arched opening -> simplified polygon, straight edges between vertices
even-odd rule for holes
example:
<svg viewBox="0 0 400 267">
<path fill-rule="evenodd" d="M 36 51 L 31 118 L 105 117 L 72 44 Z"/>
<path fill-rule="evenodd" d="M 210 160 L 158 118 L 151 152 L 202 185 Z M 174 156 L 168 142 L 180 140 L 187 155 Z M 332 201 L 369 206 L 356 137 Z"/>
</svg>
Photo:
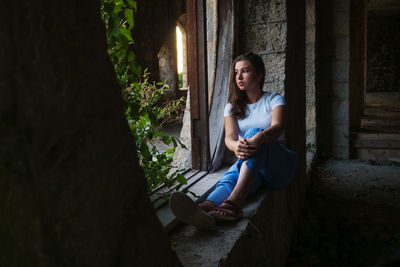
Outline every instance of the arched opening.
<svg viewBox="0 0 400 267">
<path fill-rule="evenodd" d="M 187 57 L 187 36 L 186 27 L 183 21 L 187 20 L 186 19 L 186 14 L 183 14 L 177 22 L 176 32 L 177 44 L 178 73 L 179 87 L 180 90 L 188 90 L 188 86 L 189 86 L 188 82 Z"/>
</svg>

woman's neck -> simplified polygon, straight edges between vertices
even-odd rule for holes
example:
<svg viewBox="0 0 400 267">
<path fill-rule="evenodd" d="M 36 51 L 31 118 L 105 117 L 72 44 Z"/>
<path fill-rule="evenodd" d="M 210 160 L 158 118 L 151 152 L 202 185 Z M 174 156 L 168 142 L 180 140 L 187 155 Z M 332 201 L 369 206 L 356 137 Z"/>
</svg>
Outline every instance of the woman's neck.
<svg viewBox="0 0 400 267">
<path fill-rule="evenodd" d="M 261 90 L 258 90 L 254 91 L 248 91 L 246 92 L 249 100 L 250 105 L 251 104 L 255 103 L 262 97 L 263 93 Z"/>
</svg>

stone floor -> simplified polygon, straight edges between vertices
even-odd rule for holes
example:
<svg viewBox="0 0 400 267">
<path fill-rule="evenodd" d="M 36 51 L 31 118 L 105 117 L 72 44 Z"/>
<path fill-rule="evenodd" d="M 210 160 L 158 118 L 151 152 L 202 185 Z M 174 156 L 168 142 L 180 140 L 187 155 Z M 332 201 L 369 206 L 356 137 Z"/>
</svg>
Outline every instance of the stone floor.
<svg viewBox="0 0 400 267">
<path fill-rule="evenodd" d="M 392 166 L 372 165 L 368 163 L 357 161 L 348 161 L 330 160 L 317 165 L 312 183 L 309 189 L 304 212 L 299 221 L 292 244 L 291 251 L 288 261 L 288 266 L 372 266 L 380 260 L 395 254 L 400 250 L 400 166 Z"/>
</svg>

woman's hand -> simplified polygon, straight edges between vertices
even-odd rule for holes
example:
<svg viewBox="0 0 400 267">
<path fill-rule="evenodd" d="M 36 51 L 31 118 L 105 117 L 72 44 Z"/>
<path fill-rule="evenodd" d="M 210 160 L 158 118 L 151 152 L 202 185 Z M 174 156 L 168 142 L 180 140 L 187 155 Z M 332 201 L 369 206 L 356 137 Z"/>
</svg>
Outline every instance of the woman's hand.
<svg viewBox="0 0 400 267">
<path fill-rule="evenodd" d="M 236 157 L 242 160 L 246 160 L 250 157 L 254 155 L 257 151 L 258 148 L 254 145 L 249 143 L 248 140 L 244 139 L 241 139 L 236 141 L 233 147 L 233 152 L 235 153 Z"/>
<path fill-rule="evenodd" d="M 247 143 L 254 146 L 256 149 L 257 152 L 259 148 L 264 142 L 265 136 L 260 132 L 259 132 L 253 136 L 252 137 L 247 139 Z"/>
</svg>

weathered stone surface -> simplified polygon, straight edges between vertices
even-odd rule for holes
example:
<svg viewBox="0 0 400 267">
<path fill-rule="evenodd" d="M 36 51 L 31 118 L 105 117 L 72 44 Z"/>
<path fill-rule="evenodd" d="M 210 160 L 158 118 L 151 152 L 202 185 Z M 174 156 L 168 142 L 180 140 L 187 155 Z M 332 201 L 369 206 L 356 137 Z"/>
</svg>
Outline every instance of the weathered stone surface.
<svg viewBox="0 0 400 267">
<path fill-rule="evenodd" d="M 388 194 L 386 189 L 389 184 L 393 191 L 400 191 L 400 184 L 398 178 L 400 174 L 400 169 L 393 166 L 381 166 L 355 161 L 346 161 L 330 160 L 317 165 L 315 176 L 307 198 L 306 210 L 297 226 L 297 233 L 291 248 L 288 266 L 299 266 L 319 260 L 318 266 L 373 266 L 381 259 L 388 258 L 397 252 L 400 245 L 399 230 L 400 220 L 398 212 L 400 195 Z"/>
<path fill-rule="evenodd" d="M 350 65 L 349 40 L 349 25 L 350 21 L 349 17 L 350 1 L 346 0 L 336 0 L 326 4 L 328 5 L 317 4 L 317 12 L 320 18 L 317 32 L 319 44 L 317 53 L 319 56 L 317 66 L 317 74 L 316 95 L 318 104 L 316 112 L 319 114 L 317 124 L 318 130 L 320 133 L 318 142 L 321 151 L 323 155 L 344 158 L 348 157 L 349 145 L 348 134 L 345 135 L 343 128 L 349 128 L 349 111 L 348 107 L 349 99 L 349 69 Z"/>
<path fill-rule="evenodd" d="M 264 84 L 264 91 L 276 92 L 284 95 L 284 91 L 285 71 L 285 57 L 286 59 L 285 53 L 273 53 L 269 54 L 262 55 L 262 58 L 265 63 L 265 68 L 266 72 Z"/>
<path fill-rule="evenodd" d="M 243 37 L 244 43 L 242 48 L 243 52 L 251 51 L 262 56 L 265 65 L 266 71 L 264 90 L 284 94 L 285 66 L 286 59 L 285 54 L 287 38 L 286 7 L 286 2 L 279 0 L 265 0 L 261 1 L 246 1 L 244 4 L 244 12 L 242 13 L 244 24 L 244 30 Z"/>
<path fill-rule="evenodd" d="M 398 32 L 400 25 L 400 17 L 399 13 L 385 16 L 378 16 L 379 12 L 376 16 L 369 16 L 368 19 L 367 55 L 367 79 L 366 88 L 367 92 L 400 92 L 400 64 L 398 58 L 400 58 L 400 38 Z"/>
<path fill-rule="evenodd" d="M 286 258 L 290 244 L 293 226 L 299 213 L 306 187 L 308 183 L 308 179 L 295 179 L 289 186 L 283 190 L 277 191 L 262 191 L 256 196 L 250 199 L 243 210 L 244 217 L 235 222 L 222 222 L 218 223 L 212 228 L 208 230 L 202 231 L 196 229 L 192 226 L 186 226 L 174 233 L 172 237 L 173 247 L 184 266 L 285 266 Z"/>
<path fill-rule="evenodd" d="M 136 157 L 134 141 L 123 114 L 121 95 L 106 49 L 105 30 L 100 18 L 98 1 L 3 1 L 0 17 L 0 75 L 1 79 L 0 90 L 0 235 L 0 266 L 142 266 L 181 265 L 170 249 L 168 239 L 156 217 L 147 195 L 144 176 Z M 158 257 L 153 257 L 156 250 Z"/>
<path fill-rule="evenodd" d="M 192 161 L 191 150 L 191 136 L 190 105 L 190 95 L 188 90 L 187 95 L 186 106 L 183 119 L 183 124 L 180 135 L 180 141 L 184 144 L 186 148 L 179 146 L 177 147 L 174 156 L 173 163 L 174 169 L 186 169 L 191 168 Z"/>
<path fill-rule="evenodd" d="M 248 24 L 255 24 L 259 23 L 263 24 L 267 22 L 286 20 L 286 2 L 279 0 L 251 0 L 244 2 L 244 11 L 242 14 L 246 15 L 246 20 Z"/>
<path fill-rule="evenodd" d="M 335 41 L 335 59 L 342 60 L 349 60 L 350 56 L 350 39 L 347 37 L 343 37 L 345 38 L 336 38 Z"/>
<path fill-rule="evenodd" d="M 282 22 L 247 25 L 246 30 L 246 35 L 249 40 L 246 45 L 246 51 L 258 51 L 258 53 L 265 53 L 282 52 L 286 47 L 286 24 L 283 20 Z"/>
<path fill-rule="evenodd" d="M 349 14 L 350 7 L 346 7 L 349 9 L 339 9 L 333 10 L 333 29 L 332 27 L 333 32 L 332 33 L 336 36 L 349 36 L 350 32 L 350 12 Z M 342 0 L 340 1 L 345 1 L 343 0 Z M 349 0 L 348 3 L 350 2 Z"/>
</svg>

